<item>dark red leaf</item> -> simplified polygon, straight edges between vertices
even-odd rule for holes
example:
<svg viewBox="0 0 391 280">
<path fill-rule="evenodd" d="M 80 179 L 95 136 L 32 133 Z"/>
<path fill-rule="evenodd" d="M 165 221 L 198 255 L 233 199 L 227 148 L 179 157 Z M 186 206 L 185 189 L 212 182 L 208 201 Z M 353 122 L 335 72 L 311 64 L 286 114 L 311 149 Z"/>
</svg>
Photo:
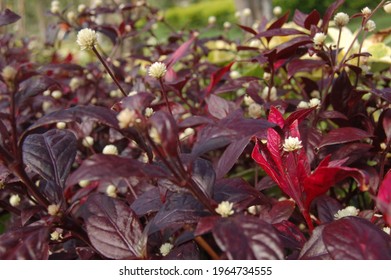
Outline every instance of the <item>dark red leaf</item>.
<svg viewBox="0 0 391 280">
<path fill-rule="evenodd" d="M 92 181 L 97 180 L 111 180 L 117 178 L 127 178 L 132 176 L 145 177 L 159 177 L 167 175 L 159 166 L 143 163 L 135 159 L 121 157 L 113 155 L 96 154 L 88 159 L 83 161 L 82 165 L 70 175 L 66 183 L 67 186 L 73 185 L 77 184 L 80 180 L 88 180 Z"/>
<path fill-rule="evenodd" d="M 56 82 L 56 81 L 46 76 L 34 76 L 24 81 L 20 84 L 20 89 L 16 96 L 16 101 L 17 99 L 18 106 L 22 106 L 23 103 L 26 102 L 29 97 L 32 97 L 37 95 L 40 94 L 51 86 L 59 83 Z"/>
<path fill-rule="evenodd" d="M 372 89 L 371 92 L 376 95 L 387 101 L 387 102 L 391 103 L 391 88 L 385 88 L 381 89 Z"/>
<path fill-rule="evenodd" d="M 340 260 L 391 260 L 391 238 L 387 234 L 370 222 L 364 219 L 356 217 L 346 217 L 333 222 L 325 227 L 322 235 L 325 246 L 333 259 Z"/>
<path fill-rule="evenodd" d="M 11 24 L 19 20 L 21 17 L 7 8 L 5 10 L 0 12 L 0 26 L 2 26 L 6 25 Z"/>
<path fill-rule="evenodd" d="M 139 92 L 135 95 L 126 97 L 121 100 L 121 102 L 122 106 L 131 110 L 137 110 L 141 112 L 145 109 L 145 108 L 150 106 L 155 97 L 155 96 L 150 93 L 146 92 Z"/>
<path fill-rule="evenodd" d="M 86 225 L 86 229 L 90 240 L 93 246 L 103 255 L 108 258 L 117 259 L 131 259 L 140 258 L 144 255 L 145 245 L 143 238 L 143 229 L 135 213 L 123 202 L 119 200 L 110 198 L 101 194 L 95 194 L 90 196 L 85 205 L 87 212 L 84 217 Z"/>
<path fill-rule="evenodd" d="M 190 47 L 193 42 L 194 42 L 195 38 L 193 35 L 189 40 L 182 44 L 174 53 L 170 55 L 170 57 L 166 59 L 165 63 L 167 66 L 167 68 L 171 68 L 175 63 L 187 54 Z"/>
<path fill-rule="evenodd" d="M 155 212 L 157 212 L 162 206 L 163 205 L 161 196 L 158 188 L 153 188 L 139 196 L 131 205 L 132 210 L 140 217 Z"/>
<path fill-rule="evenodd" d="M 225 118 L 236 109 L 237 109 L 237 105 L 233 102 L 220 97 L 216 95 L 212 94 L 213 95 L 209 95 L 205 98 L 206 104 L 207 104 L 209 113 L 213 116 L 219 119 L 221 119 Z"/>
<path fill-rule="evenodd" d="M 168 156 L 174 156 L 178 154 L 178 129 L 175 121 L 171 114 L 167 112 L 161 110 L 154 113 L 150 119 L 152 125 L 156 130 L 159 136 L 163 141 L 158 144 L 162 145 L 164 153 Z"/>
<path fill-rule="evenodd" d="M 191 176 L 193 180 L 200 190 L 204 193 L 206 197 L 211 197 L 213 192 L 213 187 L 215 183 L 216 178 L 216 174 L 213 167 L 211 162 L 207 160 L 201 158 L 197 158 L 196 160 L 192 162 Z"/>
<path fill-rule="evenodd" d="M 324 242 L 322 236 L 325 226 L 323 225 L 319 225 L 321 226 L 316 227 L 312 234 L 310 238 L 304 245 L 299 256 L 299 259 L 306 260 L 330 260 L 332 259 L 328 251 L 327 250 Z"/>
<path fill-rule="evenodd" d="M 179 246 L 174 247 L 167 256 L 164 257 L 163 260 L 199 260 L 200 258 L 200 252 L 196 243 L 194 242 L 188 242 L 184 244 Z"/>
<path fill-rule="evenodd" d="M 53 182 L 60 187 L 64 187 L 66 179 L 76 156 L 76 138 L 73 133 L 67 130 L 60 130 L 54 129 L 42 134 L 34 134 L 27 136 L 23 144 L 23 160 L 29 167 L 44 178 L 45 180 Z"/>
<path fill-rule="evenodd" d="M 239 27 L 245 31 L 254 35 L 257 35 L 257 31 L 256 31 L 250 27 L 238 24 L 237 24 Z"/>
<path fill-rule="evenodd" d="M 0 235 L 0 260 L 43 260 L 48 259 L 49 253 L 48 236 L 49 238 L 49 229 L 44 226 L 36 225 L 38 226 L 31 226 L 19 228 L 12 230 Z"/>
<path fill-rule="evenodd" d="M 222 251 L 225 252 L 229 259 L 234 260 L 270 260 L 283 259 L 284 255 L 282 245 L 277 233 L 271 225 L 253 216 L 248 216 L 238 215 L 231 218 L 224 218 L 217 221 L 212 231 L 213 235 L 215 238 L 216 242 Z"/>
<path fill-rule="evenodd" d="M 296 53 L 297 48 L 304 45 L 313 43 L 312 39 L 308 36 L 300 36 L 292 39 L 285 43 L 281 44 L 276 47 L 277 53 L 277 57 L 280 58 L 284 58 L 289 55 L 292 54 Z"/>
<path fill-rule="evenodd" d="M 382 213 L 383 213 L 385 220 L 389 226 L 390 224 L 391 226 L 391 170 L 389 170 L 385 176 L 379 188 L 379 189 L 377 197 L 377 206 Z"/>
<path fill-rule="evenodd" d="M 362 139 L 371 137 L 372 135 L 366 131 L 357 128 L 349 127 L 341 127 L 343 128 L 338 128 L 330 131 L 329 133 L 324 136 L 321 142 L 318 147 L 319 148 L 325 147 L 326 146 L 345 143 L 362 140 Z"/>
<path fill-rule="evenodd" d="M 273 227 L 278 231 L 279 237 L 283 243 L 286 248 L 302 250 L 300 249 L 303 247 L 307 240 L 304 235 L 296 225 L 286 220 L 281 221 L 281 222 L 273 224 Z"/>
<path fill-rule="evenodd" d="M 295 23 L 299 26 L 305 28 L 305 24 L 304 23 L 308 15 L 296 9 L 293 17 L 293 22 Z"/>
<path fill-rule="evenodd" d="M 268 30 L 277 29 L 279 29 L 285 24 L 289 17 L 289 12 L 288 10 L 285 14 L 272 23 L 268 28 Z"/>
<path fill-rule="evenodd" d="M 244 138 L 240 140 L 232 142 L 225 150 L 223 154 L 221 156 L 217 164 L 216 171 L 216 175 L 218 179 L 223 177 L 234 165 L 246 147 L 250 140 L 249 138 Z"/>
<path fill-rule="evenodd" d="M 269 30 L 258 33 L 254 38 L 260 38 L 265 37 L 270 38 L 276 36 L 283 36 L 300 35 L 304 34 L 304 33 L 296 29 L 290 28 L 279 28 L 277 29 L 269 29 Z M 243 46 L 243 50 L 245 50 L 244 48 Z"/>
<path fill-rule="evenodd" d="M 348 120 L 348 119 L 343 113 L 336 111 L 323 111 L 318 115 L 322 118 L 325 119 L 337 119 Z"/>
<path fill-rule="evenodd" d="M 209 216 L 200 218 L 197 224 L 197 226 L 194 232 L 194 235 L 197 236 L 205 234 L 211 232 L 215 225 L 218 220 L 222 218 L 219 216 L 213 215 L 215 216 Z"/>
<path fill-rule="evenodd" d="M 314 10 L 305 18 L 304 23 L 304 28 L 311 30 L 311 26 L 315 25 L 315 27 L 318 23 L 320 19 L 320 15 L 318 11 L 316 10 Z"/>
<path fill-rule="evenodd" d="M 331 222 L 335 220 L 334 216 L 338 211 L 338 210 L 342 209 L 342 206 L 338 201 L 331 197 L 325 195 L 317 198 L 315 201 L 316 206 L 319 220 L 323 223 Z"/>
<path fill-rule="evenodd" d="M 214 88 L 216 85 L 230 69 L 231 67 L 235 62 L 235 60 L 224 67 L 218 70 L 212 74 L 210 81 L 210 83 L 206 90 L 207 94 L 211 93 L 211 92 Z"/>
<path fill-rule="evenodd" d="M 387 142 L 390 142 L 391 140 L 391 109 L 388 109 L 384 111 L 382 118 L 382 123 L 383 127 L 387 140 Z"/>
<path fill-rule="evenodd" d="M 298 124 L 304 120 L 310 113 L 316 109 L 317 108 L 313 107 L 311 108 L 305 109 L 301 109 L 297 110 L 290 114 L 288 118 L 285 120 L 284 127 L 285 129 L 292 125 L 296 120 Z"/>
<path fill-rule="evenodd" d="M 269 222 L 273 224 L 282 222 L 289 219 L 292 214 L 294 210 L 296 205 L 294 201 L 290 200 L 286 200 L 282 201 L 279 201 L 273 205 L 272 209 L 268 213 L 271 219 Z"/>
<path fill-rule="evenodd" d="M 290 78 L 294 76 L 297 72 L 309 72 L 316 69 L 324 66 L 326 62 L 322 60 L 306 59 L 295 59 L 288 64 L 288 77 Z"/>
</svg>

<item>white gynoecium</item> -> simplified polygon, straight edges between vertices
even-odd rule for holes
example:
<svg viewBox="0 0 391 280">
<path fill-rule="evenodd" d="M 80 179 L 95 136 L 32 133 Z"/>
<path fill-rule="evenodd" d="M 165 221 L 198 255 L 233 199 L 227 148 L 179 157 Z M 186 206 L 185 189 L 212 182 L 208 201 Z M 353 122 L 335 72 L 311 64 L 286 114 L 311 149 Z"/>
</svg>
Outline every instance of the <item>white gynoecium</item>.
<svg viewBox="0 0 391 280">
<path fill-rule="evenodd" d="M 233 203 L 228 201 L 222 201 L 222 202 L 218 204 L 218 206 L 215 210 L 220 216 L 224 217 L 228 217 L 234 214 L 233 205 Z"/>
<path fill-rule="evenodd" d="M 347 206 L 346 208 L 339 210 L 338 211 L 334 216 L 334 217 L 336 220 L 340 219 L 344 217 L 351 216 L 357 216 L 359 213 L 359 209 L 353 206 Z"/>
<path fill-rule="evenodd" d="M 152 78 L 160 79 L 164 77 L 167 71 L 167 66 L 162 62 L 154 62 L 149 68 L 148 72 L 149 76 L 154 77 Z"/>
<path fill-rule="evenodd" d="M 283 150 L 286 152 L 292 152 L 300 149 L 304 146 L 302 146 L 302 141 L 297 137 L 292 137 L 290 136 L 284 140 L 283 146 Z"/>
<path fill-rule="evenodd" d="M 95 31 L 89 28 L 83 28 L 85 29 L 80 30 L 77 35 L 77 39 L 76 41 L 79 46 L 80 46 L 81 50 L 92 50 L 97 44 L 97 35 Z"/>
</svg>

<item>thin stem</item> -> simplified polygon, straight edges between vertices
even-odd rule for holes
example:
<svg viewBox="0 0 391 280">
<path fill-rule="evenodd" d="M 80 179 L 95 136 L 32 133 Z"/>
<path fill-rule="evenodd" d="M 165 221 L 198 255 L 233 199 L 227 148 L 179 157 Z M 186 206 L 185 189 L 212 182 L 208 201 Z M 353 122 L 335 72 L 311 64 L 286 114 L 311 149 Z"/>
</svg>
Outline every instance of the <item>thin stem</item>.
<svg viewBox="0 0 391 280">
<path fill-rule="evenodd" d="M 308 211 L 303 209 L 302 211 L 301 209 L 301 212 L 307 224 L 309 229 L 309 232 L 311 235 L 314 229 L 314 227 L 312 221 L 312 220 Z"/>
<path fill-rule="evenodd" d="M 165 101 L 166 105 L 171 116 L 173 116 L 170 106 L 168 99 L 167 93 L 164 86 L 163 82 L 161 78 L 158 79 L 158 80 L 161 88 L 163 97 Z"/>
<path fill-rule="evenodd" d="M 199 236 L 198 236 L 194 238 L 196 239 L 195 240 L 199 246 L 203 248 L 213 260 L 218 260 L 221 258 L 218 255 L 209 244 L 205 241 L 203 237 Z"/>
<path fill-rule="evenodd" d="M 133 187 L 130 183 L 128 179 L 124 178 L 126 179 L 124 179 L 127 185 L 135 199 L 139 198 L 138 197 L 138 196 L 135 191 Z"/>
<path fill-rule="evenodd" d="M 1 200 L 0 201 L 0 208 L 4 209 L 9 212 L 12 213 L 13 213 L 18 216 L 20 216 L 21 212 L 18 208 L 12 206 Z"/>
<path fill-rule="evenodd" d="M 341 36 L 342 32 L 342 28 L 339 28 L 338 39 L 337 38 L 336 50 L 335 63 L 333 64 L 337 65 L 338 63 L 339 48 L 340 44 Z"/>
<path fill-rule="evenodd" d="M 106 70 L 117 86 L 125 98 L 127 95 L 122 87 L 116 78 L 114 74 L 107 64 L 105 60 L 103 58 L 99 53 L 95 47 L 92 48 L 92 49 L 95 54 L 101 62 Z"/>
</svg>

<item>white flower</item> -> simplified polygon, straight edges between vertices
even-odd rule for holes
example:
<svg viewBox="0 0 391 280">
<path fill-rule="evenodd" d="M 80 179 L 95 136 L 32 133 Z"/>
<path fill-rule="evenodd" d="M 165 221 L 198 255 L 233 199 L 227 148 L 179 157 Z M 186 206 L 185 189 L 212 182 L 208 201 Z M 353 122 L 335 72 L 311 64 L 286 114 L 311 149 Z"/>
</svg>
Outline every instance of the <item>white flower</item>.
<svg viewBox="0 0 391 280">
<path fill-rule="evenodd" d="M 264 72 L 263 74 L 263 78 L 265 81 L 269 81 L 271 78 L 271 74 L 268 72 Z"/>
<path fill-rule="evenodd" d="M 209 16 L 208 20 L 208 24 L 211 25 L 215 24 L 216 20 L 216 17 L 214 16 Z"/>
<path fill-rule="evenodd" d="M 77 35 L 77 44 L 80 46 L 81 50 L 90 50 L 97 45 L 97 35 L 95 31 L 91 29 L 87 28 L 83 28 L 85 29 L 80 30 Z"/>
<path fill-rule="evenodd" d="M 57 122 L 56 124 L 56 128 L 59 129 L 65 129 L 66 127 L 66 123 L 64 122 Z"/>
<path fill-rule="evenodd" d="M 62 233 L 61 233 L 56 230 L 54 231 L 50 234 L 51 239 L 50 237 L 50 239 L 53 241 L 61 240 L 63 238 Z"/>
<path fill-rule="evenodd" d="M 372 12 L 370 8 L 368 7 L 366 7 L 362 9 L 361 12 L 365 17 L 368 17 Z"/>
<path fill-rule="evenodd" d="M 128 96 L 133 96 L 137 95 L 137 91 L 133 91 L 129 92 Z"/>
<path fill-rule="evenodd" d="M 110 155 L 118 155 L 118 150 L 116 146 L 111 144 L 107 145 L 106 145 L 102 151 L 103 154 Z"/>
<path fill-rule="evenodd" d="M 48 111 L 51 107 L 51 102 L 48 101 L 44 101 L 42 104 L 42 109 L 44 112 Z"/>
<path fill-rule="evenodd" d="M 236 11 L 234 15 L 236 19 L 237 18 L 240 18 L 241 14 L 241 12 L 240 11 Z"/>
<path fill-rule="evenodd" d="M 195 130 L 192 128 L 189 127 L 187 128 L 181 133 L 180 132 L 179 139 L 182 140 L 183 140 L 194 134 L 195 134 Z"/>
<path fill-rule="evenodd" d="M 165 76 L 166 72 L 167 72 L 167 68 L 165 64 L 161 62 L 154 62 L 149 68 L 148 72 L 149 76 L 153 77 L 154 78 L 159 79 Z"/>
<path fill-rule="evenodd" d="M 82 80 L 80 78 L 74 77 L 70 80 L 69 85 L 72 91 L 76 90 L 77 88 L 83 84 Z"/>
<path fill-rule="evenodd" d="M 274 101 L 277 100 L 278 96 L 277 98 L 277 91 L 276 87 L 273 86 L 270 90 L 270 97 L 269 94 L 269 87 L 265 87 L 262 92 L 261 97 L 265 100 L 269 99 L 268 98 L 268 96 L 270 101 Z"/>
<path fill-rule="evenodd" d="M 383 7 L 385 12 L 389 14 L 391 14 L 391 2 L 386 3 Z"/>
<path fill-rule="evenodd" d="M 218 207 L 215 210 L 219 215 L 223 217 L 227 217 L 233 215 L 234 211 L 232 208 L 233 208 L 233 203 L 228 201 L 224 201 L 220 203 L 219 203 Z"/>
<path fill-rule="evenodd" d="M 60 12 L 60 8 L 59 3 L 60 5 L 59 1 L 52 1 L 51 3 L 51 7 L 50 9 L 51 13 L 56 14 Z"/>
<path fill-rule="evenodd" d="M 376 28 L 376 23 L 372 20 L 368 20 L 366 24 L 365 25 L 365 30 L 368 30 L 366 31 L 371 32 L 375 30 Z"/>
<path fill-rule="evenodd" d="M 230 76 L 232 79 L 236 79 L 240 77 L 240 73 L 237 71 L 235 70 L 230 72 Z"/>
<path fill-rule="evenodd" d="M 76 16 L 75 12 L 71 11 L 70 10 L 67 14 L 67 17 L 68 21 L 73 22 L 76 18 Z"/>
<path fill-rule="evenodd" d="M 260 212 L 261 206 L 259 205 L 254 205 L 247 208 L 248 213 L 252 214 L 253 215 L 258 215 Z"/>
<path fill-rule="evenodd" d="M 321 32 L 319 32 L 315 34 L 313 40 L 315 45 L 318 46 L 322 45 L 326 39 L 327 35 Z"/>
<path fill-rule="evenodd" d="M 390 235 L 391 230 L 390 227 L 385 227 L 384 226 L 383 231 L 389 235 Z"/>
<path fill-rule="evenodd" d="M 169 254 L 173 247 L 173 245 L 171 243 L 167 242 L 163 244 L 160 247 L 160 252 L 162 256 L 165 256 Z"/>
<path fill-rule="evenodd" d="M 102 6 L 103 3 L 102 0 L 94 0 L 92 4 L 92 7 L 95 8 L 100 8 L 98 7 Z"/>
<path fill-rule="evenodd" d="M 290 137 L 286 138 L 283 144 L 283 150 L 287 152 L 292 152 L 298 150 L 302 148 L 302 144 L 301 146 L 302 141 L 297 137 L 293 137 L 289 136 Z"/>
<path fill-rule="evenodd" d="M 309 103 L 305 101 L 300 101 L 298 105 L 297 104 L 297 108 L 302 109 L 308 109 L 309 107 Z"/>
<path fill-rule="evenodd" d="M 79 186 L 83 188 L 88 186 L 90 183 L 90 181 L 88 180 L 80 180 L 79 182 Z"/>
<path fill-rule="evenodd" d="M 275 6 L 273 9 L 273 13 L 276 17 L 277 16 L 281 15 L 282 11 L 282 8 L 279 6 Z"/>
<path fill-rule="evenodd" d="M 229 22 L 224 22 L 223 27 L 226 29 L 230 29 L 231 27 L 231 23 Z"/>
<path fill-rule="evenodd" d="M 109 94 L 111 98 L 121 97 L 122 96 L 122 92 L 118 89 L 113 89 L 115 90 L 111 90 Z"/>
<path fill-rule="evenodd" d="M 87 137 L 83 138 L 82 143 L 83 146 L 87 148 L 92 147 L 94 143 L 94 141 L 93 137 L 89 136 L 85 136 Z"/>
<path fill-rule="evenodd" d="M 263 111 L 262 110 L 263 107 L 260 104 L 256 103 L 251 103 L 248 108 L 248 112 L 250 117 L 256 119 L 262 116 Z"/>
<path fill-rule="evenodd" d="M 14 194 L 9 198 L 9 202 L 11 206 L 16 207 L 20 204 L 21 199 L 19 195 L 18 194 Z"/>
<path fill-rule="evenodd" d="M 153 108 L 147 107 L 145 110 L 144 114 L 147 118 L 151 117 L 154 113 L 154 112 Z"/>
<path fill-rule="evenodd" d="M 334 20 L 335 24 L 338 28 L 341 28 L 347 25 L 349 21 L 349 15 L 345 13 L 341 12 L 339 12 L 334 16 Z"/>
<path fill-rule="evenodd" d="M 115 185 L 111 184 L 109 186 L 108 185 L 106 189 L 106 193 L 109 197 L 113 197 L 113 198 L 117 197 L 117 187 Z"/>
<path fill-rule="evenodd" d="M 47 209 L 49 214 L 49 215 L 54 216 L 55 216 L 59 213 L 60 207 L 60 206 L 56 204 L 52 204 L 50 205 L 49 205 Z"/>
<path fill-rule="evenodd" d="M 339 211 L 334 215 L 334 217 L 336 220 L 340 219 L 344 217 L 351 216 L 357 216 L 360 210 L 353 206 L 349 206 L 341 210 L 337 210 Z"/>
<path fill-rule="evenodd" d="M 1 73 L 1 75 L 3 78 L 5 82 L 12 82 L 15 78 L 17 74 L 17 70 L 11 66 L 8 65 L 4 67 Z"/>
<path fill-rule="evenodd" d="M 242 10 L 242 15 L 246 17 L 247 17 L 251 15 L 251 9 L 250 8 L 246 8 Z"/>
<path fill-rule="evenodd" d="M 158 131 L 155 127 L 151 127 L 149 131 L 149 135 L 152 140 L 157 144 L 160 145 L 162 142 L 161 138 Z"/>
<path fill-rule="evenodd" d="M 245 95 L 243 100 L 245 105 L 248 106 L 249 106 L 255 102 L 252 98 L 251 96 L 247 95 Z"/>
<path fill-rule="evenodd" d="M 62 92 L 59 90 L 54 90 L 51 94 L 51 96 L 55 99 L 60 99 L 62 96 Z"/>
<path fill-rule="evenodd" d="M 79 13 L 83 13 L 86 9 L 86 5 L 85 4 L 81 4 L 77 6 L 79 7 L 77 9 Z"/>
<path fill-rule="evenodd" d="M 119 127 L 122 129 L 130 127 L 132 127 L 135 123 L 137 119 L 137 112 L 136 114 L 135 110 L 131 110 L 127 108 L 125 108 L 117 115 L 117 119 L 119 124 Z"/>
<path fill-rule="evenodd" d="M 319 99 L 317 98 L 312 98 L 308 103 L 309 107 L 311 108 L 320 106 L 321 103 Z"/>
</svg>

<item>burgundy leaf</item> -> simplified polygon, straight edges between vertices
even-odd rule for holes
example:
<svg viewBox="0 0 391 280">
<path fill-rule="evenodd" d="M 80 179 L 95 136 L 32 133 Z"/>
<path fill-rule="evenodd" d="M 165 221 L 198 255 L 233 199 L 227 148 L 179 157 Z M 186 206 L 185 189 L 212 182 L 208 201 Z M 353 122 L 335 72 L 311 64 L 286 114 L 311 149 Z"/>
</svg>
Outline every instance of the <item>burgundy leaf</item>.
<svg viewBox="0 0 391 280">
<path fill-rule="evenodd" d="M 80 180 L 88 180 L 92 181 L 97 180 L 111 180 L 117 178 L 127 178 L 132 176 L 145 177 L 160 177 L 165 175 L 164 171 L 159 167 L 154 165 L 143 163 L 137 160 L 129 158 L 124 158 L 113 155 L 97 154 L 84 161 L 80 167 L 70 175 L 66 183 L 67 186 L 73 185 L 77 184 Z"/>
<path fill-rule="evenodd" d="M 364 219 L 356 217 L 346 217 L 333 222 L 325 227 L 322 235 L 325 246 L 333 259 L 342 260 L 391 260 L 391 238 L 387 234 L 370 222 Z"/>
<path fill-rule="evenodd" d="M 288 64 L 288 77 L 290 78 L 294 76 L 297 72 L 309 72 L 313 70 L 321 67 L 325 65 L 326 62 L 322 60 L 306 59 L 295 59 Z"/>
<path fill-rule="evenodd" d="M 200 258 L 200 252 L 196 243 L 194 242 L 188 242 L 184 244 L 173 248 L 168 255 L 163 258 L 165 260 L 199 260 Z"/>
<path fill-rule="evenodd" d="M 331 222 L 335 220 L 334 216 L 338 211 L 342 209 L 342 206 L 338 201 L 331 197 L 325 195 L 317 198 L 315 201 L 317 209 L 318 216 L 320 221 L 323 223 Z"/>
<path fill-rule="evenodd" d="M 283 243 L 285 248 L 297 249 L 301 250 L 307 240 L 304 235 L 296 225 L 286 220 L 277 223 L 273 223 L 273 227 L 278 231 L 279 237 Z"/>
<path fill-rule="evenodd" d="M 245 31 L 254 35 L 257 35 L 257 31 L 256 31 L 250 27 L 238 24 L 237 24 L 239 27 Z"/>
<path fill-rule="evenodd" d="M 329 26 L 329 22 L 337 9 L 346 1 L 344 0 L 337 0 L 331 4 L 328 8 L 325 13 L 322 21 L 323 33 L 327 34 L 328 26 Z"/>
<path fill-rule="evenodd" d="M 222 251 L 225 252 L 229 259 L 234 260 L 270 260 L 283 259 L 284 255 L 282 245 L 277 233 L 271 225 L 253 216 L 248 216 L 238 215 L 231 218 L 223 218 L 217 221 L 212 231 L 213 235 L 215 238 L 216 242 Z"/>
<path fill-rule="evenodd" d="M 146 92 L 139 92 L 135 95 L 126 97 L 121 100 L 121 102 L 122 106 L 131 110 L 137 110 L 141 112 L 143 110 L 147 107 L 149 107 L 153 100 L 154 100 L 155 96 L 150 93 Z"/>
<path fill-rule="evenodd" d="M 289 219 L 292 214 L 294 210 L 296 205 L 294 201 L 290 200 L 286 200 L 282 201 L 279 201 L 273 205 L 272 209 L 268 213 L 271 219 L 269 222 L 273 224 L 282 222 Z"/>
<path fill-rule="evenodd" d="M 195 38 L 193 35 L 189 40 L 182 44 L 170 57 L 166 59 L 165 63 L 167 66 L 167 68 L 171 68 L 174 64 L 188 53 L 189 48 L 193 42 L 194 42 Z"/>
<path fill-rule="evenodd" d="M 310 113 L 316 109 L 317 108 L 314 107 L 306 109 L 301 109 L 297 110 L 290 114 L 288 118 L 285 120 L 284 124 L 284 128 L 289 128 L 287 127 L 291 126 L 296 120 L 298 124 L 306 118 Z"/>
<path fill-rule="evenodd" d="M 278 29 L 282 29 L 280 28 L 285 24 L 289 17 L 289 12 L 288 10 L 285 14 L 272 23 L 268 28 L 268 30 Z"/>
<path fill-rule="evenodd" d="M 217 164 L 216 170 L 216 174 L 217 178 L 222 178 L 234 165 L 246 147 L 250 140 L 249 138 L 244 138 L 240 140 L 232 142 L 225 150 L 223 154 L 221 156 Z"/>
<path fill-rule="evenodd" d="M 311 26 L 314 25 L 316 26 L 318 23 L 320 19 L 320 15 L 318 11 L 316 10 L 314 10 L 305 18 L 304 23 L 304 27 L 309 30 L 311 30 Z"/>
<path fill-rule="evenodd" d="M 32 226 L 17 228 L 0 235 L 0 259 L 5 260 L 43 260 L 48 259 L 49 253 L 49 244 L 48 246 L 49 231 L 47 227 L 39 225 L 35 225 L 37 226 Z"/>
<path fill-rule="evenodd" d="M 382 89 L 372 89 L 371 92 L 376 95 L 380 97 L 386 101 L 390 103 L 391 103 L 391 88 L 384 88 Z"/>
<path fill-rule="evenodd" d="M 295 23 L 299 26 L 305 28 L 305 24 L 304 23 L 308 15 L 296 9 L 293 17 L 293 22 Z"/>
<path fill-rule="evenodd" d="M 357 128 L 349 127 L 341 127 L 343 128 L 338 128 L 330 131 L 329 133 L 324 136 L 321 142 L 318 147 L 319 148 L 325 147 L 326 146 L 345 143 L 362 140 L 362 139 L 371 137 L 372 135 L 366 131 Z"/>
<path fill-rule="evenodd" d="M 387 109 L 383 114 L 382 123 L 383 127 L 387 140 L 387 142 L 390 142 L 391 140 L 391 109 Z"/>
<path fill-rule="evenodd" d="M 323 111 L 318 115 L 322 118 L 325 119 L 337 119 L 348 120 L 348 119 L 343 113 L 336 111 Z"/>
<path fill-rule="evenodd" d="M 33 205 L 35 206 L 30 206 L 23 209 L 22 208 L 21 215 L 21 222 L 22 226 L 25 226 L 34 215 L 43 210 L 45 211 L 46 209 L 41 206 Z"/>
<path fill-rule="evenodd" d="M 254 38 L 260 38 L 265 37 L 270 38 L 276 36 L 283 36 L 300 35 L 304 34 L 304 33 L 296 29 L 290 28 L 279 28 L 277 29 L 269 29 L 269 30 L 258 33 Z"/>
<path fill-rule="evenodd" d="M 93 120 L 114 128 L 119 130 L 118 122 L 115 112 L 105 107 L 89 105 L 87 106 L 80 105 L 66 109 L 53 112 L 41 118 L 32 125 L 23 133 L 23 137 L 24 137 L 33 130 L 46 125 L 55 123 L 60 122 L 71 122 L 73 121 L 81 123 L 85 120 Z"/>
<path fill-rule="evenodd" d="M 348 104 L 348 100 L 351 98 L 353 87 L 351 83 L 348 75 L 346 71 L 342 71 L 340 75 L 336 78 L 333 84 L 332 90 L 328 96 L 329 101 L 332 105 L 334 110 L 338 111 L 344 114 L 348 112 L 347 108 Z"/>
<path fill-rule="evenodd" d="M 200 218 L 197 224 L 197 226 L 194 232 L 194 235 L 197 236 L 205 234 L 211 232 L 214 227 L 216 223 L 222 217 L 218 216 L 214 215 L 215 216 L 209 216 Z"/>
<path fill-rule="evenodd" d="M 152 126 L 156 129 L 159 136 L 162 139 L 161 144 L 163 148 L 164 153 L 168 156 L 174 156 L 178 154 L 178 129 L 175 121 L 171 114 L 167 112 L 163 111 L 156 111 L 150 119 Z"/>
<path fill-rule="evenodd" d="M 46 76 L 34 76 L 24 81 L 20 84 L 20 89 L 17 95 L 16 96 L 17 102 L 19 106 L 29 98 L 37 95 L 40 94 L 46 90 L 51 86 L 56 84 L 58 83 L 54 80 Z"/>
<path fill-rule="evenodd" d="M 139 196 L 131 205 L 132 210 L 140 217 L 144 215 L 150 214 L 154 212 L 157 212 L 162 206 L 162 199 L 158 188 L 153 188 Z"/>
<path fill-rule="evenodd" d="M 302 249 L 300 254 L 299 259 L 304 260 L 330 260 L 332 259 L 327 249 L 323 240 L 322 235 L 325 227 L 326 226 L 323 225 L 316 227 L 312 234 L 310 238 L 304 245 Z"/>
<path fill-rule="evenodd" d="M 86 229 L 90 240 L 93 246 L 103 255 L 108 258 L 117 259 L 133 259 L 142 257 L 145 249 L 142 244 L 143 236 L 143 229 L 135 213 L 123 202 L 119 200 L 110 198 L 101 194 L 95 194 L 90 196 L 85 205 L 87 212 L 85 216 Z"/>
<path fill-rule="evenodd" d="M 73 133 L 67 130 L 62 130 L 52 129 L 43 134 L 34 134 L 27 136 L 23 144 L 23 160 L 29 167 L 44 178 L 45 180 L 55 182 L 55 184 L 61 187 L 64 187 L 66 179 L 76 156 L 76 138 Z"/>
<path fill-rule="evenodd" d="M 0 26 L 2 26 L 6 25 L 11 24 L 19 20 L 21 17 L 7 8 L 5 10 L 0 12 Z"/>
<path fill-rule="evenodd" d="M 213 94 L 214 95 L 208 95 L 205 99 L 206 103 L 208 106 L 208 110 L 210 114 L 218 119 L 222 119 L 226 117 L 236 109 L 237 109 L 237 105 L 233 102 L 222 98 L 218 96 Z"/>
<path fill-rule="evenodd" d="M 193 180 L 200 190 L 204 193 L 206 197 L 211 197 L 211 196 L 213 192 L 213 187 L 215 183 L 216 178 L 216 174 L 212 165 L 211 162 L 201 158 L 197 158 L 192 164 L 191 176 Z"/>
<path fill-rule="evenodd" d="M 379 188 L 379 189 L 377 197 L 377 206 L 384 216 L 384 218 L 388 225 L 391 225 L 391 170 L 389 170 L 385 176 Z"/>
<path fill-rule="evenodd" d="M 168 198 L 163 206 L 156 215 L 150 223 L 150 227 L 148 231 L 149 235 L 163 229 L 174 226 L 183 227 L 183 225 L 188 224 L 197 223 L 201 216 L 205 216 L 208 212 L 205 211 L 203 206 L 190 194 L 184 193 L 172 193 Z"/>
<path fill-rule="evenodd" d="M 308 36 L 300 36 L 292 39 L 285 43 L 281 44 L 276 47 L 277 52 L 277 56 L 278 58 L 282 58 L 294 53 L 295 53 L 298 47 L 308 44 L 310 44 L 314 41 Z"/>
<path fill-rule="evenodd" d="M 235 60 L 224 67 L 218 70 L 212 74 L 210 81 L 210 83 L 206 90 L 207 94 L 211 93 L 211 92 L 217 84 L 230 69 L 233 64 L 235 63 Z"/>
</svg>

